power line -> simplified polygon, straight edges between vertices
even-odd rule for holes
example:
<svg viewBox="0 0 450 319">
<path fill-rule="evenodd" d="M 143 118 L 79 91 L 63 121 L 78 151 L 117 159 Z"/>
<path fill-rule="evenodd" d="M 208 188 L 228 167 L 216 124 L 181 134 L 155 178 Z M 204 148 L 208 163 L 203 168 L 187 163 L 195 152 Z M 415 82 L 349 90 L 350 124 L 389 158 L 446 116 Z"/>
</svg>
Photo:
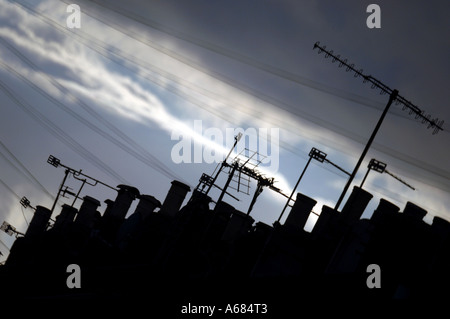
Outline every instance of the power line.
<svg viewBox="0 0 450 319">
<path fill-rule="evenodd" d="M 9 251 L 10 251 L 10 249 L 0 238 L 0 242 L 3 246 L 5 248 Z M 2 262 L 0 262 L 0 265 L 4 265 L 6 261 L 6 259 Z M 1 252 L 0 250 L 0 255 L 3 255 Z"/>
<path fill-rule="evenodd" d="M 147 72 L 146 76 L 136 72 L 124 64 L 121 60 L 124 60 L 139 67 L 144 70 L 150 69 L 151 73 L 155 73 L 166 79 L 179 85 L 179 86 L 186 87 L 206 97 L 213 98 L 218 98 L 218 95 L 214 96 L 214 93 L 203 88 L 191 84 L 182 78 L 161 69 L 153 65 L 149 65 L 140 59 L 134 56 L 128 57 L 120 48 L 110 49 L 104 42 L 89 36 L 85 33 L 81 31 L 74 33 L 70 32 L 65 28 L 60 26 L 59 24 L 31 8 L 30 8 L 21 4 L 27 10 L 40 19 L 55 28 L 85 45 L 87 47 L 111 61 L 132 72 L 139 77 L 149 81 L 178 96 L 227 121 L 230 121 L 229 116 L 227 117 L 212 110 L 210 106 L 188 94 L 172 86 L 168 87 L 157 78 Z M 222 97 L 222 103 L 224 100 Z"/>
<path fill-rule="evenodd" d="M 324 84 L 276 67 L 259 61 L 251 57 L 239 53 L 226 48 L 198 38 L 186 33 L 167 27 L 160 23 L 130 12 L 123 8 L 116 7 L 110 4 L 107 6 L 96 1 L 90 1 L 100 7 L 114 12 L 119 15 L 127 18 L 145 26 L 164 33 L 170 36 L 190 43 L 207 50 L 231 59 L 264 71 L 270 74 L 291 82 L 342 98 L 347 100 L 379 109 L 382 109 L 377 102 L 368 100 L 367 98 L 328 86 Z M 89 16 L 104 23 L 104 21 L 88 13 Z M 65 3 L 70 4 L 66 0 L 60 0 Z"/>
<path fill-rule="evenodd" d="M 10 250 L 8 246 L 0 239 L 0 243 L 7 249 L 8 249 L 8 252 Z"/>
<path fill-rule="evenodd" d="M 126 180 L 117 173 L 105 163 L 72 138 L 63 130 L 49 120 L 41 113 L 25 102 L 20 100 L 17 96 L 13 94 L 11 89 L 4 83 L 0 79 L 0 88 L 10 99 L 13 102 L 53 136 L 59 140 L 64 144 L 108 175 L 112 177 L 120 183 Z M 0 60 L 0 66 L 5 67 L 5 66 Z M 6 70 L 11 71 L 11 68 Z"/>
<path fill-rule="evenodd" d="M 247 56 L 219 45 L 212 43 L 175 29 L 166 26 L 160 23 L 130 12 L 123 8 L 119 8 L 112 5 L 106 6 L 96 1 L 90 1 L 98 6 L 116 13 L 121 16 L 145 26 L 164 33 L 170 36 L 190 43 L 207 50 L 266 72 L 273 75 L 300 85 L 304 86 L 366 106 L 379 110 L 383 109 L 382 104 L 362 96 L 329 86 L 324 84 L 274 66 L 257 60 L 252 57 Z M 138 39 L 133 36 L 108 22 L 90 13 L 86 13 L 91 17 L 109 26 L 114 29 L 131 37 L 146 45 L 148 45 L 155 49 L 160 51 L 209 75 L 215 73 L 202 68 L 196 63 L 168 49 L 161 50 L 161 47 L 151 41 Z M 394 114 L 405 119 L 410 119 L 399 114 Z M 69 4 L 65 0 L 59 1 Z M 447 129 L 442 130 L 448 133 Z M 168 50 L 171 54 L 167 54 Z"/>
<path fill-rule="evenodd" d="M 37 186 L 48 196 L 52 199 L 54 199 L 54 197 L 38 180 L 23 164 L 6 146 L 0 139 L 0 146 L 3 147 L 6 151 L 14 160 L 21 168 L 23 170 L 18 169 L 0 150 L 0 156 L 8 162 L 12 167 L 26 178 L 31 182 Z"/>
<path fill-rule="evenodd" d="M 19 202 L 21 200 L 21 198 L 9 185 L 0 178 L 0 184 L 2 184 L 10 193 L 16 197 Z M 22 212 L 23 216 L 26 223 L 28 226 L 28 222 L 23 211 Z"/>
<path fill-rule="evenodd" d="M 332 57 L 332 63 L 338 61 L 341 69 L 344 65 L 347 72 L 352 71 L 356 77 L 362 76 L 364 83 L 369 81 L 372 85 L 372 88 L 379 88 L 382 94 L 389 94 L 389 100 L 376 125 L 360 157 L 337 202 L 335 208 L 337 210 L 357 172 L 365 156 L 370 148 L 379 129 L 393 102 L 400 103 L 410 110 L 410 114 L 415 113 L 417 118 L 421 119 L 422 123 L 428 122 L 428 128 L 433 128 L 433 134 L 438 133 L 442 128 L 443 120 L 431 119 L 431 115 L 426 115 L 424 111 L 423 111 L 406 99 L 398 94 L 398 90 L 389 88 L 388 86 L 371 76 L 364 75 L 362 69 L 358 70 L 354 67 L 354 64 L 347 63 L 347 59 L 341 59 L 339 55 L 334 55 L 332 50 L 326 50 L 325 46 L 320 46 L 318 41 L 314 45 L 313 50 L 317 48 L 319 54 L 325 51 L 325 58 Z"/>
<path fill-rule="evenodd" d="M 22 206 L 20 207 L 21 209 L 21 211 L 27 226 L 29 225 L 29 223 L 25 215 L 25 213 Z"/>
<path fill-rule="evenodd" d="M 237 89 L 253 96 L 276 107 L 281 108 L 295 115 L 306 119 L 320 126 L 325 127 L 357 142 L 364 143 L 363 138 L 347 131 L 333 124 L 303 112 L 299 114 L 292 112 L 294 107 L 267 95 L 263 92 L 256 91 L 244 85 L 239 84 L 217 72 L 210 71 L 200 66 L 194 62 L 182 56 L 176 52 L 172 51 L 146 39 L 141 39 L 139 35 L 119 28 L 99 18 L 88 13 L 91 17 L 128 36 L 183 63 L 219 80 Z M 220 114 L 216 111 L 212 111 L 210 107 L 204 105 L 186 94 L 181 94 L 177 89 L 171 89 L 170 91 L 188 100 L 198 106 L 229 122 L 229 114 L 224 115 Z M 41 14 L 33 9 L 25 6 L 24 8 L 45 22 L 50 24 L 54 27 L 58 27 L 59 30 L 76 37 L 79 39 L 83 32 L 70 33 L 64 28 L 60 27 L 57 23 Z M 131 59 L 117 52 L 123 52 L 119 49 L 112 50 L 104 45 L 99 45 L 103 50 L 107 50 L 110 54 L 117 55 L 127 61 L 138 65 L 143 66 L 135 61 L 141 61 L 135 57 Z M 112 59 L 107 55 L 102 53 L 97 49 L 92 48 L 88 43 L 97 42 L 101 42 L 91 37 L 87 39 L 85 34 L 83 43 L 107 58 Z M 179 83 L 180 79 L 173 75 L 168 76 L 159 69 L 157 72 L 171 81 L 175 81 L 182 86 L 186 86 L 186 81 Z M 245 107 L 236 107 L 237 111 L 250 114 Z M 211 92 L 203 90 L 200 94 L 209 96 Z M 436 174 L 435 169 L 427 168 L 429 172 Z M 162 85 L 149 78 L 144 77 L 160 86 Z M 125 67 L 122 62 L 114 61 Z M 280 127 L 286 128 L 285 122 Z M 292 152 L 292 148 L 284 148 Z M 295 133 L 296 130 L 292 128 L 291 132 Z M 375 145 L 377 149 L 381 146 Z M 147 63 L 144 68 L 148 67 Z M 188 87 L 192 89 L 192 85 Z"/>
<path fill-rule="evenodd" d="M 372 89 L 376 88 L 380 89 L 380 94 L 387 94 L 394 96 L 393 101 L 397 104 L 403 104 L 403 110 L 408 109 L 410 115 L 414 113 L 416 119 L 420 119 L 423 124 L 428 122 L 428 128 L 433 128 L 433 134 L 437 134 L 438 132 L 443 130 L 443 126 L 444 120 L 439 120 L 438 118 L 432 119 L 430 114 L 426 114 L 425 112 L 402 96 L 398 95 L 398 91 L 392 89 L 377 79 L 370 75 L 364 75 L 362 69 L 357 70 L 354 64 L 349 64 L 346 59 L 341 59 L 340 55 L 334 55 L 332 50 L 327 51 L 325 46 L 321 47 L 319 42 L 316 42 L 313 49 L 318 48 L 318 54 L 325 52 L 325 58 L 332 57 L 332 63 L 339 62 L 338 66 L 341 68 L 345 67 L 346 72 L 350 71 L 354 73 L 354 77 L 363 77 L 363 83 L 370 82 Z"/>
<path fill-rule="evenodd" d="M 100 118 L 102 123 L 117 134 L 128 143 L 137 148 L 140 152 L 136 151 L 127 145 L 116 139 L 94 125 L 62 103 L 58 101 L 45 92 L 44 95 L 58 106 L 64 111 L 92 130 L 99 134 L 147 165 L 164 175 L 170 179 L 184 180 L 174 173 L 163 163 L 146 151 L 125 134 L 112 124 L 106 120 L 103 119 L 90 107 L 73 94 L 56 80 L 40 70 L 37 66 L 1 37 L 0 36 L 0 41 L 15 55 L 34 70 L 43 76 L 62 93 L 69 96 L 84 109 L 99 120 Z M 24 80 L 34 87 L 37 87 L 25 78 Z M 39 92 L 43 92 L 40 88 Z"/>
<path fill-rule="evenodd" d="M 90 122 L 85 119 L 66 106 L 43 91 L 33 83 L 8 66 L 1 62 L 0 61 L 0 65 L 4 68 L 13 73 L 20 78 L 30 86 L 32 86 L 39 93 L 61 108 L 70 115 L 95 132 L 100 135 L 131 155 L 150 167 L 155 168 L 152 164 L 149 159 L 138 153 L 125 144 L 116 139 Z M 114 175 L 120 180 L 124 181 L 125 179 L 117 175 L 114 170 L 110 170 L 110 174 Z M 174 178 L 174 175 L 169 175 L 169 178 Z"/>
<path fill-rule="evenodd" d="M 139 35 L 129 31 L 127 32 L 111 23 L 97 17 L 88 12 L 88 15 L 119 32 L 124 34 L 175 59 L 223 82 L 243 92 L 248 93 L 257 98 L 277 107 L 281 108 L 291 113 L 306 119 L 316 124 L 327 128 L 360 143 L 364 143 L 364 139 L 360 136 L 356 136 L 352 133 L 332 123 L 313 116 L 303 111 L 300 115 L 291 111 L 296 108 L 267 95 L 263 92 L 259 92 L 254 89 L 251 89 L 243 84 L 236 84 L 235 81 L 228 78 L 217 72 L 211 71 L 204 68 L 187 58 L 182 56 L 178 53 L 163 47 L 147 39 L 141 39 Z M 363 101 L 356 101 L 341 95 L 336 95 L 338 96 L 364 105 L 368 105 Z M 335 95 L 328 90 L 323 92 Z M 380 109 L 378 106 L 376 109 Z"/>
<path fill-rule="evenodd" d="M 77 40 L 81 41 L 86 46 L 112 61 L 131 71 L 133 71 L 119 60 L 113 58 L 110 56 L 117 56 L 121 59 L 136 65 L 142 68 L 149 68 L 154 72 L 170 81 L 174 82 L 181 86 L 186 87 L 197 92 L 206 97 L 214 99 L 219 99 L 224 103 L 228 103 L 225 98 L 203 88 L 190 84 L 182 78 L 164 71 L 152 65 L 150 66 L 134 56 L 130 59 L 118 47 L 113 50 L 99 40 L 89 36 L 80 30 L 76 33 L 70 32 L 65 28 L 60 26 L 59 24 L 31 8 L 25 6 L 25 9 L 29 11 L 38 18 Z M 197 106 L 226 121 L 230 121 L 229 113 L 222 114 L 192 96 L 181 91 L 174 87 L 168 87 L 153 77 L 144 76 L 137 72 L 137 76 L 141 77 L 187 100 Z M 290 106 L 279 100 L 270 97 L 262 92 L 254 92 L 254 89 L 244 86 L 240 86 L 232 80 L 225 78 L 218 73 L 214 74 L 207 74 L 252 96 L 276 107 L 285 106 L 281 108 L 292 113 Z M 298 116 L 306 118 L 316 124 L 329 127 L 333 125 L 318 118 L 311 117 L 304 113 L 301 115 L 293 113 Z M 237 111 L 248 115 L 255 116 L 254 111 L 256 110 L 249 111 L 242 105 L 234 102 L 230 104 Z M 294 154 L 304 158 L 306 157 L 282 141 L 280 146 Z M 288 127 L 286 123 L 279 120 L 279 126 L 284 128 L 295 134 L 298 128 Z M 341 176 L 336 171 L 325 168 L 332 173 Z M 201 72 L 205 72 L 205 70 L 193 65 Z M 97 47 L 93 47 L 92 44 L 98 44 Z M 105 51 L 110 53 L 106 55 Z M 259 113 L 255 115 L 259 117 Z M 272 120 L 275 117 L 271 116 Z"/>
<path fill-rule="evenodd" d="M 19 202 L 21 198 L 7 183 L 6 183 L 0 178 L 0 182 L 10 193 L 16 197 Z"/>
</svg>

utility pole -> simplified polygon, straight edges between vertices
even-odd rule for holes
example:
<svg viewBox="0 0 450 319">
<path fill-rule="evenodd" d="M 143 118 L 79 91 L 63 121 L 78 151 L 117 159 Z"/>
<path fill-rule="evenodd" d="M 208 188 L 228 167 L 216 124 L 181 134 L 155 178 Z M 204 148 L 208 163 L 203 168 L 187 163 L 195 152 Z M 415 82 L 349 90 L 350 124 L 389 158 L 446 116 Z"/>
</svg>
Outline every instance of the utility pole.
<svg viewBox="0 0 450 319">
<path fill-rule="evenodd" d="M 363 79 L 363 83 L 370 82 L 373 89 L 377 88 L 380 89 L 380 94 L 389 94 L 390 98 L 381 116 L 360 157 L 335 206 L 335 210 L 338 210 L 341 203 L 360 166 L 372 143 L 392 103 L 395 101 L 396 104 L 403 104 L 403 110 L 409 109 L 409 115 L 414 114 L 416 119 L 420 119 L 423 123 L 427 123 L 429 128 L 433 128 L 433 135 L 438 133 L 442 128 L 444 121 L 437 118 L 431 120 L 431 115 L 427 114 L 418 107 L 398 94 L 398 90 L 389 88 L 388 86 L 370 75 L 364 75 L 362 69 L 357 70 L 354 64 L 349 64 L 346 59 L 341 59 L 339 55 L 334 55 L 332 50 L 326 50 L 326 46 L 320 46 L 318 41 L 314 45 L 313 50 L 317 48 L 318 50 L 318 55 L 325 51 L 325 58 L 332 58 L 332 63 L 339 62 L 338 66 L 341 68 L 345 67 L 346 72 L 353 72 L 355 77 L 361 76 Z"/>
</svg>

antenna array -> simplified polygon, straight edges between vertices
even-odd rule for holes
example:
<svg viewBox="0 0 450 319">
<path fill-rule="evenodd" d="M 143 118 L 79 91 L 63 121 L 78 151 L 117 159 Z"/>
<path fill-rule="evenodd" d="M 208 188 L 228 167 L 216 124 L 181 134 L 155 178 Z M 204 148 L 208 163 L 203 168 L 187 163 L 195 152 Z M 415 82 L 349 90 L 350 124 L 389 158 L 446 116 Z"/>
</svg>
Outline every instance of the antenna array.
<svg viewBox="0 0 450 319">
<path fill-rule="evenodd" d="M 264 187 L 267 187 L 287 198 L 288 198 L 288 195 L 284 194 L 278 187 L 274 186 L 275 180 L 274 178 L 269 178 L 257 170 L 258 165 L 263 161 L 265 157 L 257 152 L 245 148 L 236 156 L 229 163 L 228 160 L 233 150 L 236 146 L 243 134 L 238 134 L 235 138 L 235 143 L 224 160 L 214 171 L 215 175 L 214 177 L 207 174 L 203 173 L 196 188 L 196 191 L 207 195 L 212 187 L 218 188 L 221 192 L 216 204 L 222 201 L 225 194 L 239 201 L 239 199 L 227 191 L 229 188 L 233 189 L 239 193 L 240 192 L 250 195 L 250 184 L 251 180 L 255 180 L 257 184 L 253 197 L 247 212 L 247 215 L 249 215 L 258 197 L 262 192 Z M 218 186 L 216 183 L 218 176 L 224 170 L 228 175 L 228 179 L 223 187 Z M 233 181 L 233 185 L 229 184 Z"/>
<path fill-rule="evenodd" d="M 360 186 L 361 189 L 371 169 L 379 173 L 385 173 L 389 175 L 406 186 L 413 190 L 415 190 L 415 188 L 397 176 L 390 172 L 386 169 L 387 164 L 385 163 L 372 158 L 369 163 L 368 165 L 368 169 L 364 177 Z"/>
<path fill-rule="evenodd" d="M 50 155 L 47 161 L 47 163 L 57 168 L 60 166 L 65 168 L 65 175 L 58 191 L 58 193 L 53 204 L 51 211 L 53 213 L 55 207 L 60 195 L 67 198 L 65 195 L 68 194 L 74 196 L 74 199 L 71 206 L 73 206 L 78 198 L 80 198 L 79 195 L 85 184 L 92 186 L 97 186 L 95 185 L 100 184 L 109 188 L 117 191 L 117 189 L 101 181 L 94 178 L 83 173 L 81 169 L 78 171 L 61 163 L 60 159 L 57 158 L 52 155 Z M 82 182 L 81 186 L 76 194 L 68 190 L 72 188 L 67 187 L 63 190 L 64 185 L 65 187 L 65 182 L 69 174 L 70 174 L 76 179 Z"/>
<path fill-rule="evenodd" d="M 341 59 L 340 55 L 334 55 L 332 50 L 326 50 L 326 46 L 320 46 L 320 42 L 315 42 L 313 49 L 318 49 L 318 54 L 325 53 L 325 58 L 331 58 L 332 63 L 338 62 L 338 67 L 340 68 L 345 67 L 345 72 L 353 72 L 355 78 L 359 77 L 363 77 L 363 83 L 371 82 L 371 89 L 380 89 L 380 94 L 388 94 L 390 95 L 395 91 L 377 79 L 370 75 L 363 74 L 363 69 L 357 69 L 353 63 L 349 64 L 347 59 Z M 426 113 L 418 107 L 403 97 L 397 94 L 394 102 L 396 105 L 403 104 L 402 109 L 404 110 L 409 109 L 409 115 L 415 114 L 415 119 L 421 120 L 422 124 L 428 123 L 427 129 L 433 128 L 433 135 L 443 130 L 444 120 L 440 120 L 437 118 L 432 119 L 431 115 Z"/>
</svg>

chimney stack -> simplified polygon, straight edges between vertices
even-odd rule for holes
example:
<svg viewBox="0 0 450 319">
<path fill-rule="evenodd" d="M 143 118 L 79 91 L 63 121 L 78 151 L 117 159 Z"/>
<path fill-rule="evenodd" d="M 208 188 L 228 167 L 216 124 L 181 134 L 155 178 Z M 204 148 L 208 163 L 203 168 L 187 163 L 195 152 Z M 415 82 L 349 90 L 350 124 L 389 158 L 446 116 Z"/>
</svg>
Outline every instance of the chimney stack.
<svg viewBox="0 0 450 319">
<path fill-rule="evenodd" d="M 190 200 L 189 199 L 189 203 L 206 203 L 208 204 L 213 201 L 212 200 L 210 196 L 206 195 L 206 194 L 201 192 L 196 189 L 194 189 L 193 193 Z"/>
<path fill-rule="evenodd" d="M 138 231 L 144 225 L 144 221 L 156 208 L 161 206 L 161 202 L 154 197 L 150 195 L 139 195 L 139 202 L 134 213 L 130 216 L 122 223 L 118 229 L 116 237 L 115 243 L 119 250 L 123 250 L 127 248 L 130 239 L 134 233 Z"/>
<path fill-rule="evenodd" d="M 204 241 L 207 245 L 211 245 L 215 242 L 219 240 L 224 232 L 231 217 L 231 216 L 235 210 L 233 206 L 223 201 L 220 201 L 215 205 L 213 213 L 211 217 L 210 223 L 206 229 L 205 239 Z"/>
<path fill-rule="evenodd" d="M 311 212 L 313 207 L 316 205 L 317 201 L 307 196 L 297 192 L 296 200 L 284 224 L 286 227 L 300 231 L 303 230 Z"/>
<path fill-rule="evenodd" d="M 69 205 L 63 203 L 61 213 L 57 216 L 54 224 L 52 229 L 55 231 L 62 233 L 66 233 L 69 227 L 73 222 L 77 213 L 77 209 Z"/>
<path fill-rule="evenodd" d="M 118 194 L 114 203 L 111 208 L 107 215 L 105 212 L 105 216 L 110 216 L 118 220 L 122 221 L 125 217 L 132 203 L 140 193 L 138 189 L 134 187 L 126 185 L 121 184 L 116 187 L 119 188 Z"/>
<path fill-rule="evenodd" d="M 241 236 L 248 232 L 252 225 L 254 221 L 252 217 L 238 210 L 234 210 L 232 215 L 222 236 L 222 240 L 229 242 L 232 242 L 237 239 Z"/>
<path fill-rule="evenodd" d="M 175 217 L 179 210 L 187 194 L 190 190 L 190 186 L 175 180 L 171 182 L 172 185 L 166 197 L 162 206 L 161 211 L 162 212 L 172 217 Z"/>
<path fill-rule="evenodd" d="M 214 210 L 215 214 L 219 217 L 222 217 L 223 219 L 228 221 L 232 214 L 235 210 L 235 208 L 231 205 L 223 201 L 220 201 L 215 205 Z"/>
<path fill-rule="evenodd" d="M 318 218 L 311 233 L 315 235 L 317 235 L 330 234 L 329 230 L 330 226 L 330 223 L 334 222 L 333 221 L 333 219 L 336 220 L 338 216 L 338 212 L 329 206 L 323 205 L 322 208 L 321 213 Z"/>
<path fill-rule="evenodd" d="M 157 208 L 161 207 L 161 205 L 160 201 L 153 196 L 149 195 L 140 195 L 139 198 L 139 202 L 134 213 L 135 214 L 140 214 L 143 221 L 148 215 L 149 215 Z"/>
<path fill-rule="evenodd" d="M 51 211 L 47 208 L 42 206 L 36 206 L 36 208 L 35 212 L 26 232 L 25 237 L 34 237 L 38 236 L 42 234 L 46 231 L 51 215 Z"/>
<path fill-rule="evenodd" d="M 121 184 L 117 186 L 118 190 L 118 194 L 114 202 L 108 199 L 104 202 L 108 204 L 101 221 L 100 232 L 102 237 L 106 240 L 110 242 L 114 242 L 116 238 L 117 232 L 122 224 L 129 209 L 133 200 L 141 194 L 138 189 L 134 187 Z"/>
<path fill-rule="evenodd" d="M 447 239 L 450 234 L 450 223 L 446 220 L 440 217 L 436 216 L 434 216 L 432 224 L 432 229 L 438 234 L 441 239 Z"/>
<path fill-rule="evenodd" d="M 424 218 L 427 213 L 427 211 L 420 207 L 408 201 L 404 209 L 403 214 L 409 218 L 410 218 L 413 220 L 420 221 Z"/>
<path fill-rule="evenodd" d="M 103 216 L 106 216 L 111 214 L 112 207 L 114 206 L 114 201 L 110 199 L 106 199 L 105 201 L 104 199 L 104 203 L 107 205 L 105 210 Z"/>
<path fill-rule="evenodd" d="M 400 208 L 392 203 L 384 199 L 380 199 L 379 205 L 378 206 L 372 215 L 370 219 L 374 224 L 381 224 L 389 216 L 391 216 L 399 212 Z"/>
<path fill-rule="evenodd" d="M 97 209 L 100 205 L 100 202 L 95 198 L 88 196 L 83 197 L 83 202 L 80 208 L 74 223 L 75 226 L 84 231 L 90 232 L 94 226 Z"/>
<path fill-rule="evenodd" d="M 354 186 L 353 190 L 341 212 L 341 218 L 345 223 L 350 224 L 359 220 L 364 211 L 367 206 L 373 195 L 364 190 L 357 186 Z"/>
</svg>

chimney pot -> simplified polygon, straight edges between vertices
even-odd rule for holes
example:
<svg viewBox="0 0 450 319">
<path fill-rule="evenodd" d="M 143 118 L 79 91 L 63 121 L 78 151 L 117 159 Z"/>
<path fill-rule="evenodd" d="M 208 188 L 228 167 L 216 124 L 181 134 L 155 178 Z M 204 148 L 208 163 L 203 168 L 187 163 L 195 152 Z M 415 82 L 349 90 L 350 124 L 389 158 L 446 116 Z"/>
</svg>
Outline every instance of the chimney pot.
<svg viewBox="0 0 450 319">
<path fill-rule="evenodd" d="M 364 211 L 371 199 L 372 199 L 373 195 L 357 186 L 354 186 L 353 190 L 351 194 L 341 212 L 341 216 L 342 220 L 348 224 L 350 224 L 359 220 Z"/>
<path fill-rule="evenodd" d="M 128 192 L 132 195 L 130 196 L 134 196 L 133 200 L 134 199 L 140 195 L 140 194 L 139 190 L 135 187 L 127 185 L 121 184 L 116 187 L 119 188 L 119 193 L 122 192 Z"/>
<path fill-rule="evenodd" d="M 161 207 L 161 205 L 160 201 L 153 196 L 149 195 L 140 195 L 139 198 L 139 202 L 136 208 L 135 213 L 136 214 L 137 213 L 141 215 L 143 219 L 145 218 L 157 208 Z"/>
<path fill-rule="evenodd" d="M 372 215 L 370 219 L 374 224 L 378 224 L 383 222 L 386 217 L 391 216 L 399 212 L 400 208 L 392 203 L 384 199 L 380 199 L 379 205 L 378 206 Z"/>
<path fill-rule="evenodd" d="M 70 224 L 72 224 L 78 211 L 77 209 L 69 205 L 63 203 L 61 212 L 56 218 L 54 225 L 52 229 L 56 231 L 62 232 L 62 233 L 66 231 Z"/>
<path fill-rule="evenodd" d="M 332 221 L 334 217 L 335 220 L 338 215 L 337 211 L 330 207 L 323 204 L 322 208 L 321 213 L 318 218 L 311 233 L 316 235 L 319 234 L 325 234 L 329 228 L 330 222 L 333 222 Z"/>
<path fill-rule="evenodd" d="M 233 206 L 223 201 L 217 203 L 214 208 L 214 212 L 219 216 L 224 216 L 224 218 L 228 220 L 231 216 L 235 209 Z"/>
<path fill-rule="evenodd" d="M 36 210 L 26 232 L 25 237 L 31 237 L 38 236 L 42 234 L 46 231 L 51 215 L 51 211 L 47 208 L 42 206 L 36 206 Z"/>
<path fill-rule="evenodd" d="M 432 225 L 431 225 L 433 230 L 442 238 L 446 238 L 449 236 L 450 232 L 450 223 L 446 220 L 440 217 L 436 216 L 433 219 Z"/>
<path fill-rule="evenodd" d="M 284 224 L 285 226 L 301 231 L 305 226 L 313 207 L 316 205 L 317 201 L 301 193 L 297 193 L 295 202 Z"/>
<path fill-rule="evenodd" d="M 110 215 L 114 218 L 118 220 L 123 220 L 127 214 L 133 200 L 135 200 L 140 194 L 139 190 L 135 187 L 121 184 L 116 187 L 119 188 L 118 194 L 114 203 L 111 208 Z"/>
<path fill-rule="evenodd" d="M 251 227 L 254 221 L 252 217 L 238 210 L 234 210 L 232 215 L 222 236 L 222 240 L 226 241 L 231 242 L 235 240 L 246 233 Z"/>
<path fill-rule="evenodd" d="M 403 212 L 404 216 L 406 216 L 414 220 L 420 221 L 424 218 L 427 213 L 427 211 L 420 207 L 408 201 L 406 204 L 406 205 Z"/>
<path fill-rule="evenodd" d="M 165 199 L 160 211 L 173 217 L 177 214 L 185 198 L 186 194 L 190 191 L 190 186 L 175 180 L 171 182 L 172 185 Z"/>
<path fill-rule="evenodd" d="M 95 198 L 88 196 L 83 197 L 83 202 L 80 208 L 76 218 L 74 224 L 80 227 L 89 231 L 93 228 L 95 221 L 96 209 L 100 206 L 100 202 Z"/>
</svg>

